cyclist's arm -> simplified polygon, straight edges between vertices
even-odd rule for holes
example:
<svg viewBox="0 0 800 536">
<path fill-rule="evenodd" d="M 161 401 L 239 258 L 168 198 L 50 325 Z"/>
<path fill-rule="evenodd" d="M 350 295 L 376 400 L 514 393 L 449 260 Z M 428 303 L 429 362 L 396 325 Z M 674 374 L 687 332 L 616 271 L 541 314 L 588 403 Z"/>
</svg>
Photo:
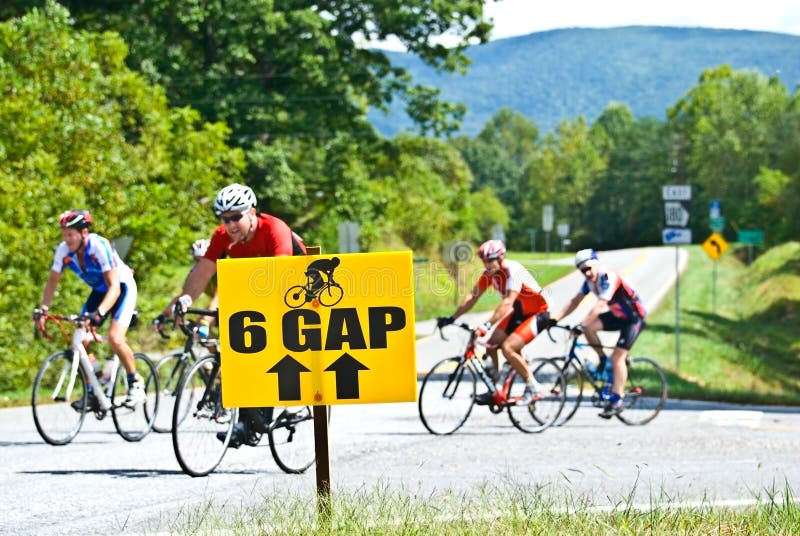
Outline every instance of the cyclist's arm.
<svg viewBox="0 0 800 536">
<path fill-rule="evenodd" d="M 462 301 L 453 315 L 453 318 L 457 318 L 459 317 L 468 311 L 473 307 L 483 293 L 485 291 L 476 285 L 470 293 L 465 296 Z"/>
<path fill-rule="evenodd" d="M 174 297 L 162 314 L 168 317 L 172 316 L 172 307 L 182 295 L 187 294 L 194 300 L 201 294 L 206 287 L 213 276 L 216 272 L 216 263 L 204 257 L 199 259 L 190 271 L 178 296 Z"/>
<path fill-rule="evenodd" d="M 45 309 L 49 309 L 56 290 L 58 286 L 62 273 L 58 271 L 51 270 L 44 288 L 41 301 L 41 305 Z"/>
<path fill-rule="evenodd" d="M 508 291 L 507 295 L 504 297 L 487 322 L 491 325 L 493 325 L 498 322 L 509 313 L 520 292 L 511 290 L 513 291 Z"/>
<path fill-rule="evenodd" d="M 598 319 L 599 315 L 603 312 L 608 309 L 608 300 L 601 298 L 599 298 L 595 304 L 589 312 L 584 318 L 582 322 L 582 326 L 589 326 Z"/>
<path fill-rule="evenodd" d="M 579 292 L 564 306 L 560 312 L 552 317 L 552 320 L 559 321 L 569 315 L 573 311 L 574 311 L 584 298 L 586 295 L 580 292 Z"/>
<path fill-rule="evenodd" d="M 112 268 L 102 273 L 108 289 L 103 298 L 97 307 L 97 311 L 102 315 L 107 315 L 121 294 L 121 289 L 118 272 L 116 268 Z"/>
</svg>

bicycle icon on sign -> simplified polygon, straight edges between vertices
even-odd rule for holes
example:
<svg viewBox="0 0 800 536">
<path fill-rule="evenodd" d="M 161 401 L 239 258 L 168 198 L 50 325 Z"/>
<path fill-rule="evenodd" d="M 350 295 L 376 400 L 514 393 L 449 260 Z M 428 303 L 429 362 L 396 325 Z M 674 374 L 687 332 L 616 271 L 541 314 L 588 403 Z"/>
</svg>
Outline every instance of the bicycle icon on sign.
<svg viewBox="0 0 800 536">
<path fill-rule="evenodd" d="M 289 308 L 298 308 L 307 303 L 311 303 L 315 308 L 319 305 L 330 307 L 337 304 L 342 298 L 344 293 L 343 288 L 333 280 L 333 272 L 341 261 L 337 256 L 329 259 L 319 259 L 312 262 L 307 268 L 305 275 L 307 280 L 305 285 L 296 285 L 289 288 L 284 296 L 284 301 Z"/>
</svg>

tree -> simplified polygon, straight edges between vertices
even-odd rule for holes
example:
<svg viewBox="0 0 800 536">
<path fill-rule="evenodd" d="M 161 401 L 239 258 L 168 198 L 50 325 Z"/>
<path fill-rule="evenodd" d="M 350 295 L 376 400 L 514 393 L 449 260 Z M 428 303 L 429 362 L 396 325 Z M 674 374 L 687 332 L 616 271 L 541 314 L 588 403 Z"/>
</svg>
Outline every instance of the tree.
<svg viewBox="0 0 800 536">
<path fill-rule="evenodd" d="M 473 191 L 493 192 L 505 206 L 507 222 L 503 224 L 507 232 L 507 241 L 510 247 L 520 247 L 527 246 L 528 234 L 526 228 L 520 226 L 520 217 L 522 213 L 522 200 L 525 195 L 525 183 L 522 179 L 525 169 L 536 155 L 539 132 L 537 127 L 528 119 L 522 115 L 509 109 L 505 108 L 497 112 L 473 140 L 465 137 L 453 140 L 453 144 L 458 147 L 462 155 L 469 165 L 475 179 Z"/>
<path fill-rule="evenodd" d="M 663 225 L 661 188 L 669 174 L 669 154 L 670 150 L 668 133 L 663 122 L 648 118 L 636 120 L 627 106 L 611 102 L 592 126 L 592 141 L 608 163 L 605 172 L 598 176 L 595 190 L 582 222 L 586 229 L 591 229 L 584 242 L 578 243 L 576 247 L 614 248 L 646 245 L 659 242 Z"/>
<path fill-rule="evenodd" d="M 371 0 L 363 1 L 337 0 L 325 2 L 306 0 L 207 0 L 127 2 L 87 2 L 83 0 L 62 0 L 84 29 L 118 31 L 131 46 L 130 65 L 166 88 L 173 103 L 197 108 L 207 120 L 228 122 L 237 140 L 246 143 L 289 136 L 329 137 L 337 135 L 374 136 L 365 116 L 368 106 L 384 107 L 395 98 L 404 98 L 410 107 L 409 113 L 428 132 L 449 132 L 454 126 L 448 117 L 463 114 L 463 109 L 439 101 L 437 90 L 414 84 L 406 70 L 394 67 L 382 51 L 366 48 L 369 43 L 394 37 L 429 65 L 448 72 L 464 70 L 470 61 L 463 52 L 468 44 L 487 42 L 491 26 L 483 17 L 483 0 Z M 460 37 L 457 45 L 449 48 L 437 43 L 435 38 L 445 34 Z M 39 4 L 39 0 L 8 7 L 3 11 L 20 16 L 19 9 Z"/>
<path fill-rule="evenodd" d="M 187 108 L 169 108 L 162 88 L 150 85 L 124 65 L 127 48 L 117 35 L 75 31 L 65 8 L 50 2 L 45 8 L 0 25 L 0 83 L 5 90 L 0 105 L 0 187 L 4 200 L 0 207 L 0 345 L 19 340 L 22 333 L 29 334 L 28 308 L 37 305 L 55 247 L 60 240 L 57 215 L 68 208 L 87 208 L 94 214 L 96 230 L 111 238 L 127 234 L 136 237 L 128 260 L 139 274 L 150 274 L 158 264 L 173 260 L 177 252 L 184 253 L 198 232 L 207 233 L 210 216 L 209 201 L 222 184 L 238 179 L 244 166 L 243 153 L 225 145 L 229 130 L 222 124 L 201 123 L 197 112 Z M 13 385 L 28 385 L 35 368 L 24 362 L 17 368 L 18 361 L 35 357 L 24 353 L 3 351 L 10 358 L 0 363 L 0 390 Z M 78 307 L 87 291 L 75 278 L 65 278 L 53 307 L 57 308 Z M 139 289 L 146 292 L 147 282 L 143 276 Z"/>
<path fill-rule="evenodd" d="M 570 224 L 570 234 L 573 241 L 590 240 L 596 229 L 588 228 L 586 216 L 591 209 L 590 202 L 598 186 L 598 180 L 606 170 L 607 163 L 592 139 L 590 130 L 583 116 L 571 121 L 562 121 L 554 132 L 548 134 L 545 138 L 541 149 L 525 170 L 525 177 L 527 190 L 523 207 L 523 225 L 537 228 L 537 223 L 542 221 L 542 206 L 553 205 L 556 223 L 563 222 Z"/>
<path fill-rule="evenodd" d="M 678 135 L 681 142 L 679 150 L 685 161 L 685 180 L 693 186 L 693 228 L 705 231 L 708 227 L 708 202 L 713 199 L 722 200 L 725 216 L 734 226 L 747 227 L 759 225 L 764 215 L 755 201 L 757 197 L 757 186 L 754 179 L 763 167 L 774 168 L 778 165 L 778 157 L 786 140 L 779 137 L 779 125 L 783 124 L 790 105 L 786 89 L 777 78 L 767 78 L 756 72 L 732 70 L 728 65 L 703 71 L 697 84 L 668 111 L 670 129 Z"/>
</svg>

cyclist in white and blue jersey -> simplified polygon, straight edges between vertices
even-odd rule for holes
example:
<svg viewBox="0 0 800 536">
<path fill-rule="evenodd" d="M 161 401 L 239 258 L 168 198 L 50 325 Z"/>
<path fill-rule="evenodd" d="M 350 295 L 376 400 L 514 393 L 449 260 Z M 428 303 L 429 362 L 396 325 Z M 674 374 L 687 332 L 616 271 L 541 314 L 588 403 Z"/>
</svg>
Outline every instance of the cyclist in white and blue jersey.
<svg viewBox="0 0 800 536">
<path fill-rule="evenodd" d="M 641 300 L 629 281 L 615 271 L 608 269 L 601 264 L 594 249 L 585 249 L 577 252 L 575 259 L 575 266 L 584 276 L 584 280 L 579 291 L 553 319 L 557 321 L 568 315 L 591 293 L 597 297 L 597 301 L 578 327 L 578 331 L 582 331 L 600 357 L 599 371 L 607 365 L 608 358 L 604 355 L 597 331 L 619 331 L 620 335 L 610 358 L 612 369 L 612 385 L 609 399 L 604 409 L 598 416 L 608 419 L 621 412 L 623 407 L 624 387 L 627 376 L 626 360 L 631 348 L 645 324 L 646 310 Z"/>
<path fill-rule="evenodd" d="M 92 219 L 89 211 L 74 209 L 63 213 L 59 219 L 63 240 L 56 248 L 48 279 L 44 287 L 40 309 L 48 311 L 64 270 L 68 268 L 93 289 L 80 312 L 93 327 L 100 327 L 106 318 L 110 318 L 107 340 L 112 352 L 118 356 L 127 373 L 129 388 L 125 402 L 126 406 L 144 402 L 145 396 L 143 379 L 136 372 L 133 352 L 126 340 L 126 335 L 135 311 L 137 295 L 137 289 L 132 270 L 122 261 L 114 248 L 107 239 L 90 231 Z M 96 397 L 90 390 L 88 399 L 91 406 L 97 405 Z"/>
</svg>

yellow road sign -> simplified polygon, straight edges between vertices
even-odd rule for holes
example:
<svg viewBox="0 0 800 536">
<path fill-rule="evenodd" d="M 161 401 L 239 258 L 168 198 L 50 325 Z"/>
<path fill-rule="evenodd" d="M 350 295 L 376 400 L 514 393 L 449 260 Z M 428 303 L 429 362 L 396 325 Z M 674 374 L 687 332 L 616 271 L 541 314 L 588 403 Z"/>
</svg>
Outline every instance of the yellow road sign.
<svg viewBox="0 0 800 536">
<path fill-rule="evenodd" d="M 726 240 L 718 232 L 713 232 L 702 245 L 702 247 L 705 251 L 713 260 L 717 260 L 725 253 L 729 246 Z"/>
<path fill-rule="evenodd" d="M 304 404 L 321 405 L 416 401 L 416 385 L 413 271 L 411 251 L 385 253 L 320 255 L 219 260 L 218 264 L 220 344 L 223 382 L 223 402 L 226 407 L 248 407 Z"/>
</svg>

